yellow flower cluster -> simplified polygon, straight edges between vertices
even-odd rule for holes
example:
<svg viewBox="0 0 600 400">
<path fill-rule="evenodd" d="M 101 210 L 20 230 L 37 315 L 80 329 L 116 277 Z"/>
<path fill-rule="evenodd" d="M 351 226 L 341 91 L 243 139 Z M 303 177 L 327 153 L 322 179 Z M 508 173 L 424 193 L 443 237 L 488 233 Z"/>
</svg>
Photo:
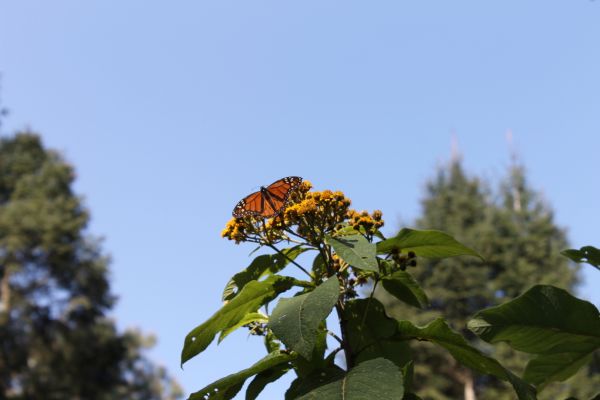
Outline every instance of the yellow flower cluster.
<svg viewBox="0 0 600 400">
<path fill-rule="evenodd" d="M 232 218 L 220 235 L 237 243 L 244 242 L 253 242 L 261 244 L 273 244 L 282 240 L 288 240 L 300 238 L 314 245 L 322 243 L 325 235 L 349 226 L 366 235 L 372 235 L 384 224 L 381 211 L 376 210 L 370 215 L 366 211 L 358 212 L 349 208 L 351 201 L 340 191 L 333 191 L 329 190 L 310 192 L 312 185 L 309 181 L 304 181 L 290 196 L 289 203 L 286 209 L 279 215 L 267 220 L 257 217 Z"/>
<path fill-rule="evenodd" d="M 247 235 L 248 226 L 245 222 L 244 218 L 232 218 L 227 222 L 226 226 L 221 233 L 221 237 L 227 238 L 230 240 L 234 240 L 237 244 L 243 241 L 246 241 Z"/>
<path fill-rule="evenodd" d="M 372 211 L 374 212 L 370 214 L 366 211 L 358 212 L 354 210 L 349 210 L 347 216 L 349 223 L 354 229 L 366 234 L 372 235 L 376 233 L 384 224 L 382 217 L 382 212 L 379 210 Z"/>
<path fill-rule="evenodd" d="M 310 243 L 315 244 L 323 240 L 323 234 L 332 231 L 344 221 L 351 202 L 339 191 L 334 192 L 329 190 L 319 192 L 308 192 L 303 195 L 301 201 L 287 208 L 284 213 L 284 221 L 287 226 L 296 226 L 296 234 L 304 238 Z"/>
</svg>

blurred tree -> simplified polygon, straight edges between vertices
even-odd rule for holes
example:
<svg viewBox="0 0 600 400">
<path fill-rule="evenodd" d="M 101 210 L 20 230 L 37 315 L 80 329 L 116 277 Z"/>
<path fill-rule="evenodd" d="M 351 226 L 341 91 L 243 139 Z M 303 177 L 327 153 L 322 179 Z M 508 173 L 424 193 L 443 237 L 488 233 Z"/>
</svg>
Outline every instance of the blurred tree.
<svg viewBox="0 0 600 400">
<path fill-rule="evenodd" d="M 525 355 L 516 353 L 506 346 L 490 346 L 479 341 L 466 327 L 467 322 L 475 312 L 513 298 L 537 283 L 552 284 L 572 291 L 576 282 L 576 267 L 558 253 L 567 247 L 565 231 L 555 225 L 552 211 L 528 185 L 523 167 L 515 161 L 509 169 L 508 175 L 495 196 L 488 184 L 475 177 L 468 176 L 463 169 L 460 158 L 455 157 L 448 166 L 439 169 L 436 175 L 427 185 L 422 214 L 416 224 L 418 228 L 444 230 L 482 254 L 486 261 L 470 258 L 435 260 L 422 260 L 411 272 L 429 295 L 431 305 L 425 312 L 399 303 L 380 289 L 378 295 L 392 316 L 425 324 L 438 316 L 445 316 L 452 326 L 483 350 L 492 353 L 505 365 L 521 374 L 527 359 Z M 417 390 L 424 399 L 513 399 L 515 393 L 505 383 L 489 377 L 474 375 L 471 371 L 458 366 L 448 354 L 423 343 L 414 351 L 418 363 L 415 367 Z M 590 371 L 583 371 L 567 383 L 552 385 L 541 392 L 540 399 L 554 399 L 557 394 L 574 394 L 571 383 L 584 378 Z M 584 384 L 577 394 L 591 397 L 593 388 Z"/>
<path fill-rule="evenodd" d="M 162 367 L 154 366 L 143 354 L 143 349 L 152 345 L 152 339 L 134 331 L 118 332 L 113 321 L 106 316 L 116 302 L 110 291 L 107 266 L 109 262 L 98 241 L 91 238 L 85 231 L 90 216 L 72 189 L 74 170 L 57 153 L 44 148 L 39 137 L 30 133 L 20 133 L 13 137 L 0 139 L 0 398 L 15 399 L 175 399 L 181 395 L 181 390 Z"/>
</svg>

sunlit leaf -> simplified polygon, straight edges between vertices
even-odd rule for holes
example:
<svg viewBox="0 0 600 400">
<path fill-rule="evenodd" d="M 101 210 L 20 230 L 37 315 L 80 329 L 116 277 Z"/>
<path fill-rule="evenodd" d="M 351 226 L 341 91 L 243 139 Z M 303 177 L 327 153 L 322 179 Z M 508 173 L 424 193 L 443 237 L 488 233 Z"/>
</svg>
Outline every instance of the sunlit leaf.
<svg viewBox="0 0 600 400">
<path fill-rule="evenodd" d="M 248 283 L 237 296 L 227 303 L 208 320 L 194 329 L 186 336 L 181 356 L 181 363 L 183 364 L 188 360 L 201 352 L 213 341 L 216 334 L 234 326 L 240 322 L 248 313 L 256 312 L 262 305 L 271 300 L 281 293 L 288 290 L 293 286 L 295 279 L 288 277 L 274 275 L 269 277 L 263 281 L 253 281 Z"/>
<path fill-rule="evenodd" d="M 220 379 L 190 395 L 189 400 L 225 400 L 232 399 L 241 388 L 246 380 L 250 377 L 279 365 L 287 363 L 295 358 L 294 355 L 278 351 L 271 353 L 248 368 Z"/>
<path fill-rule="evenodd" d="M 400 369 L 392 362 L 383 358 L 377 358 L 359 364 L 349 371 L 343 378 L 321 386 L 298 398 L 298 400 L 359 400 L 382 399 L 402 399 L 403 395 L 403 381 Z"/>
<path fill-rule="evenodd" d="M 281 250 L 282 254 L 268 254 L 257 256 L 247 268 L 234 275 L 227 284 L 223 292 L 222 297 L 222 301 L 231 300 L 248 283 L 267 275 L 274 274 L 282 270 L 287 264 L 296 259 L 300 255 L 309 249 L 298 246 Z"/>
<path fill-rule="evenodd" d="M 311 359 L 311 354 L 316 342 L 317 331 L 320 323 L 328 316 L 338 299 L 340 290 L 338 279 L 334 276 L 323 283 L 311 292 L 291 298 L 283 298 L 279 301 L 270 318 L 269 327 L 277 337 L 289 348 L 297 352 L 307 359 Z"/>
<path fill-rule="evenodd" d="M 394 237 L 377 243 L 377 254 L 387 254 L 396 251 L 400 251 L 406 253 L 410 251 L 414 252 L 418 256 L 429 258 L 444 258 L 465 255 L 475 256 L 483 259 L 478 253 L 455 240 L 452 236 L 444 232 L 433 230 L 417 230 L 404 228 Z"/>
<path fill-rule="evenodd" d="M 376 258 L 376 249 L 375 244 L 369 242 L 366 238 L 359 234 L 350 236 L 336 237 L 326 236 L 326 242 L 332 246 L 338 256 L 343 260 L 355 268 L 368 271 L 378 272 L 378 264 Z"/>
<path fill-rule="evenodd" d="M 491 343 L 504 341 L 517 350 L 540 355 L 529 362 L 523 378 L 537 385 L 544 385 L 552 381 L 565 379 L 573 375 L 586 361 L 591 353 L 600 347 L 600 315 L 597 308 L 591 303 L 579 299 L 562 289 L 545 285 L 537 285 L 513 300 L 498 306 L 487 309 L 476 314 L 468 324 L 469 328 L 483 339 Z"/>
<path fill-rule="evenodd" d="M 218 343 L 225 339 L 228 335 L 239 328 L 252 322 L 256 322 L 267 323 L 268 321 L 268 317 L 260 312 L 253 312 L 247 314 L 238 322 L 234 325 L 222 331 L 219 336 Z"/>
</svg>

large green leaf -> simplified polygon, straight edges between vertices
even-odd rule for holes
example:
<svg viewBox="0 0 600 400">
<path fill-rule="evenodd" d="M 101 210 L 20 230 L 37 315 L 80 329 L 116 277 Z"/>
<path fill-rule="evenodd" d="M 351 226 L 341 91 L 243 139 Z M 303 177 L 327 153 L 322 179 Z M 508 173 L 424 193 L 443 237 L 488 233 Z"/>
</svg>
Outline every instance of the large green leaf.
<svg viewBox="0 0 600 400">
<path fill-rule="evenodd" d="M 293 360 L 295 356 L 291 354 L 277 351 L 269 354 L 248 368 L 220 379 L 196 392 L 190 395 L 189 400 L 227 400 L 233 398 L 241 388 L 244 382 L 250 377 Z"/>
<path fill-rule="evenodd" d="M 585 262 L 599 269 L 600 269 L 600 250 L 592 246 L 584 246 L 578 250 L 574 249 L 570 249 L 562 251 L 561 254 L 565 256 L 578 263 Z"/>
<path fill-rule="evenodd" d="M 593 304 L 579 299 L 562 289 L 546 285 L 536 285 L 520 296 L 504 304 L 487 309 L 477 313 L 467 326 L 483 339 L 491 343 L 506 341 L 513 347 L 518 350 L 530 353 L 549 353 L 564 344 L 600 343 L 600 315 L 597 308 Z"/>
<path fill-rule="evenodd" d="M 398 326 L 399 332 L 398 337 L 404 339 L 413 339 L 430 341 L 448 350 L 455 359 L 462 364 L 474 370 L 484 374 L 492 375 L 509 382 L 512 384 L 520 400 L 531 399 L 535 399 L 535 389 L 524 382 L 505 368 L 496 360 L 483 354 L 477 349 L 473 347 L 459 334 L 451 330 L 445 321 L 441 318 L 433 321 L 425 327 L 418 327 L 407 321 L 400 321 Z"/>
<path fill-rule="evenodd" d="M 523 378 L 537 385 L 544 385 L 552 381 L 563 380 L 573 375 L 587 360 L 590 354 L 600 347 L 600 315 L 597 308 L 592 304 L 574 297 L 566 291 L 552 286 L 537 285 L 513 300 L 501 305 L 477 313 L 467 326 L 483 339 L 491 343 L 506 341 L 517 350 L 541 355 L 529 362 Z"/>
<path fill-rule="evenodd" d="M 222 297 L 222 301 L 230 300 L 241 291 L 246 284 L 269 274 L 274 274 L 282 270 L 291 260 L 295 260 L 300 255 L 309 249 L 298 246 L 290 248 L 282 249 L 280 254 L 269 254 L 257 256 L 246 269 L 234 275 L 227 284 L 223 292 Z"/>
<path fill-rule="evenodd" d="M 383 277 L 382 284 L 386 291 L 398 299 L 408 304 L 418 308 L 424 308 L 429 305 L 429 301 L 425 293 L 411 275 L 405 271 L 399 270 L 388 276 Z"/>
<path fill-rule="evenodd" d="M 298 400 L 338 400 L 342 399 L 347 400 L 399 399 L 403 398 L 403 381 L 400 369 L 392 362 L 383 358 L 377 358 L 359 364 L 347 373 L 343 378 L 319 387 L 304 395 L 298 398 Z"/>
<path fill-rule="evenodd" d="M 247 314 L 239 321 L 234 325 L 226 329 L 222 330 L 219 336 L 218 343 L 225 339 L 229 334 L 241 327 L 250 323 L 254 322 L 267 323 L 269 318 L 261 312 L 252 312 Z"/>
<path fill-rule="evenodd" d="M 347 339 L 355 357 L 353 361 L 357 363 L 372 359 L 383 357 L 392 361 L 399 367 L 403 367 L 410 359 L 410 349 L 407 341 L 394 339 L 397 332 L 397 321 L 385 315 L 384 306 L 376 299 L 358 299 L 347 302 L 344 311 L 344 319 L 346 323 L 346 329 Z"/>
<path fill-rule="evenodd" d="M 255 400 L 268 384 L 273 382 L 277 380 L 287 373 L 291 369 L 291 365 L 287 364 L 279 364 L 266 370 L 261 372 L 255 376 L 248 386 L 246 391 L 246 395 L 245 400 Z"/>
<path fill-rule="evenodd" d="M 542 354 L 529 361 L 524 372 L 523 378 L 527 381 L 537 385 L 539 390 L 551 382 L 558 381 L 563 381 L 574 375 L 581 367 L 587 364 L 591 361 L 593 352 L 587 351 L 574 351 L 570 352 L 563 352 L 551 354 Z"/>
<path fill-rule="evenodd" d="M 275 335 L 289 348 L 297 352 L 307 359 L 311 359 L 312 351 L 315 345 L 317 332 L 319 325 L 330 313 L 339 298 L 339 282 L 335 276 L 329 279 L 310 292 L 291 298 L 283 298 L 279 301 L 270 318 L 269 325 Z"/>
<path fill-rule="evenodd" d="M 332 246 L 338 256 L 343 260 L 355 268 L 367 271 L 379 272 L 376 256 L 376 248 L 375 244 L 371 243 L 363 236 L 359 234 L 355 235 L 339 237 L 326 236 L 326 242 Z"/>
<path fill-rule="evenodd" d="M 478 257 L 483 259 L 478 253 L 460 243 L 447 233 L 435 230 L 416 230 L 404 228 L 394 237 L 377 243 L 377 254 L 387 254 L 396 251 L 400 251 L 406 253 L 410 251 L 414 252 L 418 256 L 429 258 L 444 258 L 463 255 L 469 255 Z"/>
<path fill-rule="evenodd" d="M 338 366 L 332 363 L 332 364 L 318 370 L 313 371 L 306 376 L 300 376 L 294 380 L 288 389 L 285 394 L 285 400 L 293 400 L 312 391 L 317 388 L 327 384 L 341 379 L 345 376 L 346 372 Z M 297 358 L 294 363 L 297 364 L 297 360 L 301 358 Z"/>
<path fill-rule="evenodd" d="M 262 305 L 271 300 L 281 293 L 288 290 L 294 285 L 295 279 L 288 277 L 275 275 L 269 277 L 263 281 L 253 281 L 244 286 L 240 293 L 225 305 L 205 322 L 192 330 L 185 338 L 184 345 L 181 356 L 181 363 L 183 364 L 188 360 L 201 352 L 213 341 L 216 334 L 236 325 L 248 314 L 257 311 Z"/>
<path fill-rule="evenodd" d="M 300 377 L 305 377 L 313 373 L 313 371 L 320 370 L 326 367 L 327 363 L 325 359 L 325 353 L 327 349 L 327 330 L 326 321 L 322 321 L 317 330 L 315 342 L 310 360 L 303 357 L 298 357 L 294 363 L 294 372 Z"/>
</svg>

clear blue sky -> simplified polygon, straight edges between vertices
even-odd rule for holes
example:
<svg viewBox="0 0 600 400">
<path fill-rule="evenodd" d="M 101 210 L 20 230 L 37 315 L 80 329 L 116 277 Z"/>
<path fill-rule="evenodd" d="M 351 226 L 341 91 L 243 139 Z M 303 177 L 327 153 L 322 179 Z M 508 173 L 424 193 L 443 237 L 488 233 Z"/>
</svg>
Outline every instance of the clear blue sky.
<svg viewBox="0 0 600 400">
<path fill-rule="evenodd" d="M 61 150 L 78 170 L 77 188 L 93 213 L 91 232 L 106 237 L 105 250 L 113 255 L 112 273 L 113 291 L 121 297 L 114 314 L 120 327 L 139 327 L 160 339 L 150 356 L 167 366 L 188 392 L 249 365 L 264 352 L 261 343 L 240 331 L 179 369 L 179 355 L 185 334 L 219 308 L 221 290 L 230 276 L 249 262 L 250 246 L 236 246 L 218 236 L 237 200 L 254 189 L 286 175 L 301 175 L 320 188 L 340 189 L 353 199 L 356 209 L 382 209 L 390 233 L 401 220 L 409 222 L 418 214 L 425 179 L 449 156 L 452 132 L 456 133 L 467 169 L 494 179 L 500 178 L 509 162 L 505 133 L 510 129 L 531 180 L 555 209 L 557 221 L 568 229 L 573 246 L 600 245 L 599 181 L 600 129 L 600 3 L 584 0 L 376 2 L 352 1 L 179 1 L 175 2 L 121 1 L 0 1 L 0 67 L 3 103 L 12 111 L 3 128 L 5 134 L 27 126 L 42 134 L 47 145 Z M 600 304 L 600 273 L 584 267 L 586 282 L 580 294 Z M 283 386 L 274 386 L 263 398 L 278 398 Z"/>
</svg>

